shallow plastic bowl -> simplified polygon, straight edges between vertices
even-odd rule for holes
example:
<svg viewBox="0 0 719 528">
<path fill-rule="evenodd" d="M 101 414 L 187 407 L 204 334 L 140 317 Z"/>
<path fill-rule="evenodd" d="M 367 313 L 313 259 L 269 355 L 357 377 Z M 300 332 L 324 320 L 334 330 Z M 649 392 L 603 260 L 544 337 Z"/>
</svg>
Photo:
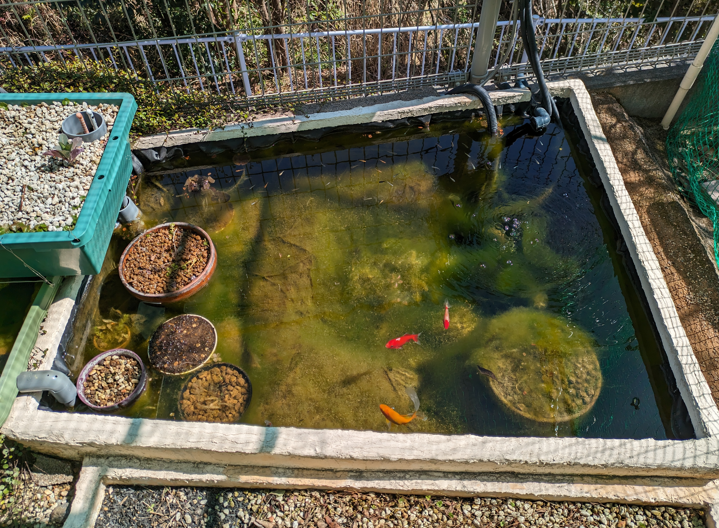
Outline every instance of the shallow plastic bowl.
<svg viewBox="0 0 719 528">
<path fill-rule="evenodd" d="M 147 378 L 146 369 L 140 357 L 132 351 L 124 349 L 113 349 L 100 354 L 88 362 L 82 370 L 76 382 L 78 396 L 81 401 L 90 408 L 97 411 L 106 412 L 113 412 L 130 405 L 142 395 L 146 388 L 147 384 Z M 84 385 L 90 371 L 107 357 L 112 355 L 125 356 L 136 360 L 140 366 L 140 379 L 138 384 L 128 397 L 118 403 L 108 406 L 103 407 L 94 405 L 87 400 L 84 393 Z"/>
</svg>

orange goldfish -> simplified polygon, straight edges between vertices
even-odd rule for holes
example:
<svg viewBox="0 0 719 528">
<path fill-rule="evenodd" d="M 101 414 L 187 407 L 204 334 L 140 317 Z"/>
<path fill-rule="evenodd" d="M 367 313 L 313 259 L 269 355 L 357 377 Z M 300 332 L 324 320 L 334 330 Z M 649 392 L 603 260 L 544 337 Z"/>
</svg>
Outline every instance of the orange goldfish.
<svg viewBox="0 0 719 528">
<path fill-rule="evenodd" d="M 421 331 L 419 334 L 407 334 L 398 338 L 392 339 L 386 344 L 386 348 L 395 349 L 401 349 L 407 342 L 412 340 L 419 344 L 419 335 L 421 335 Z"/>
<path fill-rule="evenodd" d="M 448 301 L 445 301 L 445 312 L 444 319 L 443 321 L 445 330 L 450 328 L 448 327 L 450 326 L 449 311 L 450 306 L 448 302 Z"/>
<path fill-rule="evenodd" d="M 386 419 L 388 424 L 393 423 L 397 425 L 404 425 L 409 423 L 416 417 L 420 404 L 418 397 L 414 388 L 406 386 L 405 391 L 414 404 L 414 411 L 412 415 L 401 415 L 393 409 L 386 405 L 382 404 L 379 406 L 382 413 Z"/>
</svg>

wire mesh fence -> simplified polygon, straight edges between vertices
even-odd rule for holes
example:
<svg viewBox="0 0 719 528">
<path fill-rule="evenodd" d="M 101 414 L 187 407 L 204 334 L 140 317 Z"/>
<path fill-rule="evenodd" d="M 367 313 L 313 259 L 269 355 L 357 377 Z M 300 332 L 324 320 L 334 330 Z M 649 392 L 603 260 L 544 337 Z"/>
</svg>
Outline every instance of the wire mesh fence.
<svg viewBox="0 0 719 528">
<path fill-rule="evenodd" d="M 423 86 L 449 86 L 468 80 L 483 0 L 362 0 L 185 0 L 38 0 L 0 3 L 0 68 L 35 67 L 45 63 L 63 67 L 69 62 L 92 63 L 109 72 L 123 70 L 138 78 L 191 93 L 210 93 L 269 104 L 285 101 L 330 98 L 408 89 Z M 654 0 L 650 2 L 591 0 L 540 0 L 536 8 L 535 24 L 542 65 L 547 75 L 564 75 L 579 71 L 654 66 L 693 57 L 719 8 L 719 0 Z M 529 73 L 510 0 L 503 0 L 495 32 L 490 65 L 500 77 Z"/>
<path fill-rule="evenodd" d="M 679 116 L 667 137 L 667 154 L 674 179 L 678 189 L 692 200 L 713 223 L 714 245 L 715 258 L 719 266 L 719 158 L 716 153 L 719 148 L 719 104 L 717 84 L 719 80 L 719 42 L 717 42 L 707 58 L 694 91 L 686 107 Z"/>
</svg>

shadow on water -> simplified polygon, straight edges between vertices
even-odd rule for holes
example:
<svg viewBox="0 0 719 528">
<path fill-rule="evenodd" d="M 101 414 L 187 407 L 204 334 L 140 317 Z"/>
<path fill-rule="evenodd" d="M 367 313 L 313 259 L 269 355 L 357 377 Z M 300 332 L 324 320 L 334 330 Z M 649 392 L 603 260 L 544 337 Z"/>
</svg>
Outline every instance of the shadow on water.
<svg viewBox="0 0 719 528">
<path fill-rule="evenodd" d="M 455 121 L 362 134 L 332 133 L 317 138 L 286 141 L 236 157 L 221 148 L 188 151 L 187 168 L 146 177 L 138 194 L 147 225 L 193 219 L 209 230 L 218 251 L 218 268 L 209 286 L 185 302 L 159 309 L 134 300 L 122 288 L 115 270 L 106 274 L 95 304 L 76 324 L 85 337 L 75 341 L 80 357 L 74 370 L 98 353 L 92 339 L 104 318 L 115 322 L 128 315 L 133 334 L 129 347 L 147 360 L 147 340 L 160 322 L 181 313 L 199 313 L 215 323 L 219 339 L 215 359 L 241 366 L 253 381 L 253 399 L 241 421 L 248 424 L 318 428 L 388 430 L 378 406 L 384 403 L 404 415 L 414 409 L 404 387 L 416 387 L 422 417 L 393 431 L 519 436 L 578 436 L 612 438 L 664 438 L 686 435 L 673 432 L 671 383 L 657 379 L 653 366 L 666 363 L 627 270 L 615 250 L 617 234 L 601 213 L 596 190 L 587 185 L 572 145 L 561 128 L 552 125 L 542 137 L 527 136 L 522 120 L 512 117 L 502 121 L 509 142 L 501 152 L 493 149 L 481 124 Z M 178 420 L 177 397 L 188 377 L 168 377 L 151 370 L 148 391 L 123 415 Z M 214 201 L 186 193 L 188 178 L 210 178 Z M 421 334 L 399 349 L 386 349 L 387 341 L 408 334 Z M 119 233 L 107 258 L 116 262 L 125 243 Z M 279 432 L 267 427 L 262 449 L 270 452 Z M 445 300 L 449 302 L 450 327 L 444 329 Z"/>
<path fill-rule="evenodd" d="M 0 304 L 3 308 L 0 312 L 0 374 L 8 359 L 18 333 L 22 325 L 34 298 L 39 289 L 39 283 L 30 279 L 26 280 L 12 281 L 0 283 Z"/>
</svg>

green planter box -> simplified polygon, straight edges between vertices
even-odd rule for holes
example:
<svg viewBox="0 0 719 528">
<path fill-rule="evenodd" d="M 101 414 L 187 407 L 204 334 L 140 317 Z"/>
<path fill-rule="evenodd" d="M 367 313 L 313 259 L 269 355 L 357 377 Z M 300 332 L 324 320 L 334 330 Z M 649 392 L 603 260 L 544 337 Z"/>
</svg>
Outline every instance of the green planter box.
<svg viewBox="0 0 719 528">
<path fill-rule="evenodd" d="M 27 266 L 46 276 L 92 275 L 99 272 L 105 255 L 132 170 L 131 154 L 128 136 L 137 105 L 132 95 L 124 93 L 5 94 L 0 93 L 0 102 L 14 105 L 48 103 L 67 99 L 92 105 L 102 103 L 119 105 L 119 111 L 103 154 L 74 229 L 69 231 L 26 233 L 11 233 L 0 236 L 0 278 L 26 277 L 35 275 Z"/>
</svg>

